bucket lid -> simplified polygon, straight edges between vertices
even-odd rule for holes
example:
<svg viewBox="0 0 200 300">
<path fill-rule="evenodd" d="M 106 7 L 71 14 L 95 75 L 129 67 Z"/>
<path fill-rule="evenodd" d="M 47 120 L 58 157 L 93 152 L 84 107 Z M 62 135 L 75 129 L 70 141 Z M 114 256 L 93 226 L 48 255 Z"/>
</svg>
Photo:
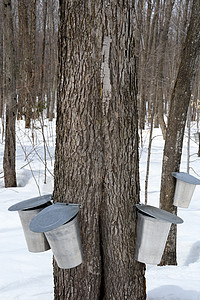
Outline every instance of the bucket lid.
<svg viewBox="0 0 200 300">
<path fill-rule="evenodd" d="M 33 198 L 26 200 L 20 202 L 15 204 L 8 208 L 9 211 L 17 211 L 29 209 L 37 207 L 42 205 L 52 200 L 52 194 L 48 194 L 48 195 L 41 196 Z"/>
<path fill-rule="evenodd" d="M 159 208 L 154 207 L 149 205 L 137 204 L 136 205 L 137 209 L 142 212 L 149 215 L 150 216 L 170 223 L 179 224 L 183 223 L 183 220 L 179 217 L 171 213 L 166 211 Z"/>
<path fill-rule="evenodd" d="M 196 185 L 200 185 L 200 180 L 193 176 L 187 173 L 183 172 L 172 172 L 173 177 L 174 177 L 179 180 L 190 184 Z"/>
<path fill-rule="evenodd" d="M 54 229 L 66 223 L 76 216 L 79 210 L 79 204 L 68 204 L 58 202 L 44 209 L 33 218 L 29 226 L 31 231 L 36 232 L 46 232 Z"/>
</svg>

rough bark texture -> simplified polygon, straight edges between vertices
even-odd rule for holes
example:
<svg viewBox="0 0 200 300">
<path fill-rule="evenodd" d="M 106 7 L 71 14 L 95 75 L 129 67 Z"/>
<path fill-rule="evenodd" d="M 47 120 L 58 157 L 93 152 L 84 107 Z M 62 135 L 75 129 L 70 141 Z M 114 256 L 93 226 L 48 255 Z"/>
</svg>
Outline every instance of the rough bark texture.
<svg viewBox="0 0 200 300">
<path fill-rule="evenodd" d="M 164 150 L 161 182 L 160 205 L 161 208 L 176 214 L 176 207 L 173 206 L 173 200 L 175 188 L 175 179 L 172 177 L 171 172 L 178 172 L 179 170 L 182 152 L 182 147 L 185 125 L 190 98 L 193 79 L 195 71 L 197 67 L 197 60 L 199 55 L 200 45 L 200 20 L 198 16 L 200 9 L 200 1 L 193 1 L 191 18 L 184 47 L 183 47 L 180 58 L 181 59 L 177 77 L 171 98 L 171 103 L 168 121 L 168 125 L 165 145 Z M 161 264 L 163 265 L 170 264 L 174 265 L 177 264 L 176 257 L 176 226 L 173 225 L 170 232 Z"/>
<path fill-rule="evenodd" d="M 18 102 L 17 119 L 21 121 L 25 104 L 25 95 L 24 84 L 25 86 L 24 77 L 24 19 L 25 9 L 23 4 L 23 0 L 18 0 L 18 71 L 17 86 Z"/>
<path fill-rule="evenodd" d="M 155 106 L 156 100 L 156 88 L 157 84 L 156 73 L 158 44 L 159 44 L 158 35 L 158 18 L 159 10 L 160 0 L 156 0 L 155 6 L 155 10 L 152 21 L 151 31 L 149 45 L 148 50 L 150 51 L 151 49 L 152 59 L 151 78 L 150 87 L 149 91 L 150 91 L 148 107 L 149 114 L 148 115 L 148 122 L 151 123 L 151 119 L 152 115 L 154 117 L 156 108 Z M 150 52 L 148 52 L 148 57 L 151 58 Z M 152 114 L 152 113 L 154 109 L 154 113 Z M 154 123 L 155 124 L 156 123 L 156 119 Z"/>
<path fill-rule="evenodd" d="M 4 15 L 0 14 L 0 118 L 2 118 L 3 114 L 3 57 L 4 53 L 3 44 L 3 16 Z M 0 2 L 0 11 L 3 11 L 3 4 L 4 3 Z"/>
<path fill-rule="evenodd" d="M 15 134 L 16 109 L 16 71 L 15 56 L 14 37 L 13 24 L 12 11 L 11 0 L 4 0 L 3 4 L 4 6 L 4 46 L 6 55 L 5 56 L 5 84 L 4 88 L 6 107 L 6 123 L 5 140 L 4 157 L 3 162 L 5 187 L 16 186 L 15 158 L 16 143 Z"/>
<path fill-rule="evenodd" d="M 167 2 L 165 9 L 165 15 L 163 27 L 160 34 L 159 49 L 159 55 L 157 73 L 157 95 L 158 115 L 159 123 L 162 131 L 163 137 L 165 140 L 166 134 L 166 127 L 164 119 L 163 102 L 163 92 L 164 72 L 165 50 L 168 39 L 169 26 L 172 13 L 173 6 L 175 1 L 171 0 Z"/>
<path fill-rule="evenodd" d="M 140 129 L 145 129 L 145 117 L 146 113 L 147 93 L 147 64 L 148 54 L 149 40 L 150 28 L 150 24 L 152 12 L 152 5 L 151 0 L 149 0 L 148 3 L 147 16 L 145 22 L 144 35 L 143 33 L 142 39 L 144 39 L 144 41 L 142 46 L 141 59 L 140 84 L 140 102 L 139 119 L 139 123 Z"/>
<path fill-rule="evenodd" d="M 136 219 L 134 206 L 139 200 L 138 143 L 137 120 L 136 87 L 133 28 L 133 1 L 60 1 L 59 56 L 59 78 L 57 116 L 57 132 L 54 201 L 81 203 L 79 218 L 84 257 L 84 261 L 80 266 L 70 270 L 61 270 L 54 264 L 55 299 L 89 299 L 145 299 L 146 295 L 145 290 L 144 265 L 135 261 L 134 256 L 135 232 Z"/>
<path fill-rule="evenodd" d="M 25 124 L 26 128 L 30 128 L 31 121 L 32 115 L 32 109 L 34 108 L 35 104 L 36 93 L 35 88 L 35 48 L 36 26 L 36 0 L 32 0 L 27 2 L 26 0 L 18 0 L 18 17 L 19 27 L 18 50 L 18 58 L 19 56 L 18 65 L 19 70 L 18 81 L 18 119 L 21 119 L 23 114 L 25 115 Z"/>
<path fill-rule="evenodd" d="M 45 96 L 44 87 L 44 81 L 45 59 L 45 55 L 46 37 L 47 17 L 47 0 L 43 0 L 43 31 L 42 48 L 42 52 L 41 63 L 40 70 L 41 68 L 40 81 L 40 88 L 38 98 L 38 105 L 39 113 L 42 113 L 45 101 L 44 100 Z"/>
</svg>

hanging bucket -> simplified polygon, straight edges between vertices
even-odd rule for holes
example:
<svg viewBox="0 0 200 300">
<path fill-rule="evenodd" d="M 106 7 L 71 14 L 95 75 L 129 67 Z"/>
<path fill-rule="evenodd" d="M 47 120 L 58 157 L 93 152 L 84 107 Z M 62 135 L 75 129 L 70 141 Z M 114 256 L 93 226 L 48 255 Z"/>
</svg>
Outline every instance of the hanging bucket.
<svg viewBox="0 0 200 300">
<path fill-rule="evenodd" d="M 200 142 L 200 132 L 196 132 L 195 134 L 194 132 L 195 141 L 199 146 Z"/>
<path fill-rule="evenodd" d="M 49 207 L 48 207 L 41 212 L 31 221 L 30 226 L 30 230 L 34 232 L 44 232 L 45 235 L 49 243 L 53 253 L 56 261 L 59 267 L 63 269 L 69 269 L 77 266 L 81 264 L 83 260 L 82 248 L 79 229 L 77 217 L 79 209 L 79 205 L 75 204 L 56 203 Z"/>
<path fill-rule="evenodd" d="M 137 209 L 137 232 L 136 241 L 135 256 L 136 260 L 142 262 L 146 264 L 151 264 L 156 265 L 160 263 L 164 250 L 170 228 L 172 223 L 177 224 L 183 223 L 183 220 L 175 215 L 168 212 L 152 206 L 148 205 L 136 205 Z"/>
<path fill-rule="evenodd" d="M 199 180 L 193 176 L 187 173 L 181 172 L 173 172 L 172 174 L 176 179 L 176 185 L 173 204 L 178 207 L 187 208 L 189 205 L 191 201 L 192 196 L 194 192 L 196 185 L 200 185 L 200 180 Z"/>
<path fill-rule="evenodd" d="M 31 252 L 42 252 L 50 249 L 49 243 L 48 242 L 44 234 L 42 233 L 35 233 L 31 231 L 30 232 L 29 226 L 32 219 L 41 211 L 45 208 L 51 205 L 51 201 L 52 195 L 47 195 L 39 197 L 38 197 L 22 201 L 12 206 L 7 210 L 12 211 L 18 211 L 25 237 L 28 249 Z"/>
</svg>

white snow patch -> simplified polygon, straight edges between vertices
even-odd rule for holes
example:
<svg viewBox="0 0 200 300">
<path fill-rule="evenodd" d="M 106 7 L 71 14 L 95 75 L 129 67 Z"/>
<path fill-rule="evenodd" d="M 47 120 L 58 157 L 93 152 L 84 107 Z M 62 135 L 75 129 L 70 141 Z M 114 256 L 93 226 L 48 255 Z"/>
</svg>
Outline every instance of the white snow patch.
<svg viewBox="0 0 200 300">
<path fill-rule="evenodd" d="M 178 266 L 167 266 L 163 267 L 157 266 L 147 265 L 146 277 L 147 281 L 147 300 L 200 300 L 200 215 L 200 203 L 199 199 L 200 191 L 200 186 L 196 186 L 191 202 L 188 208 L 178 208 L 178 215 L 184 220 L 184 224 L 178 225 L 177 252 Z M 159 129 L 154 129 L 154 133 L 155 139 L 153 139 L 151 160 L 148 190 L 148 204 L 159 207 L 159 194 L 161 177 L 163 148 L 164 144 L 162 137 L 159 136 Z M 193 134 L 196 130 L 194 125 L 191 134 L 190 151 L 191 155 L 190 170 L 190 174 L 198 178 L 197 174 L 200 174 L 200 157 L 197 156 L 198 146 L 194 141 Z M 142 153 L 140 163 L 141 198 L 141 202 L 144 202 L 144 186 L 146 171 L 146 167 L 148 143 L 148 139 L 146 139 Z M 186 172 L 187 166 L 187 128 L 183 147 L 183 151 L 180 171 Z M 144 137 L 147 133 L 144 130 Z"/>
<path fill-rule="evenodd" d="M 41 253 L 32 253 L 28 252 L 23 232 L 17 212 L 9 212 L 7 208 L 16 203 L 43 194 L 47 194 L 53 192 L 53 178 L 47 171 L 47 185 L 44 184 L 44 165 L 38 156 L 38 154 L 43 158 L 43 148 L 42 137 L 39 129 L 37 130 L 35 140 L 35 148 L 38 152 L 33 151 L 33 147 L 30 143 L 31 131 L 25 130 L 23 122 L 17 122 L 17 133 L 24 148 L 29 155 L 30 166 L 21 147 L 18 140 L 16 157 L 17 159 L 17 167 L 18 187 L 4 189 L 3 178 L 0 178 L 0 195 L 1 199 L 0 212 L 0 219 L 1 223 L 0 230 L 0 261 L 1 265 L 0 270 L 0 299 L 13 300 L 53 300 L 53 283 L 52 254 L 51 250 Z M 200 300 L 200 203 L 199 198 L 200 190 L 200 186 L 197 186 L 193 195 L 189 208 L 185 209 L 181 208 L 178 209 L 178 214 L 185 222 L 178 226 L 177 254 L 178 258 L 178 266 L 168 266 L 162 267 L 147 265 L 146 277 L 147 281 L 147 300 Z M 148 201 L 149 205 L 159 206 L 159 195 L 162 166 L 162 159 L 164 142 L 159 129 L 154 129 L 149 180 Z M 141 202 L 144 202 L 144 187 L 146 171 L 146 165 L 148 149 L 148 137 L 144 142 L 144 147 L 140 152 L 141 156 L 140 167 L 141 193 Z M 200 159 L 197 155 L 198 147 L 196 143 L 191 140 L 190 148 L 191 158 L 191 174 L 195 176 L 200 175 Z M 55 133 L 55 122 L 45 127 L 49 152 L 54 157 Z M 186 139 L 184 143 L 181 171 L 186 171 L 187 163 Z M 2 172 L 3 144 L 0 143 L 0 169 Z M 53 172 L 53 164 L 48 154 L 47 164 L 50 171 Z M 144 136 L 149 135 L 149 131 L 144 131 Z M 194 132 L 195 127 L 191 128 Z"/>
</svg>

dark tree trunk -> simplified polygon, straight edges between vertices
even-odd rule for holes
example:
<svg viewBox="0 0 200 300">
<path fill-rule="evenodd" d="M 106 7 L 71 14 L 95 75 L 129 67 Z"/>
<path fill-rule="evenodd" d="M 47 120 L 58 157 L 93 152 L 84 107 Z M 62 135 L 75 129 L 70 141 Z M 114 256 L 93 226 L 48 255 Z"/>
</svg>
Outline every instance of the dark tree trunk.
<svg viewBox="0 0 200 300">
<path fill-rule="evenodd" d="M 145 23 L 144 38 L 144 45 L 142 45 L 141 60 L 141 64 L 140 69 L 141 67 L 140 76 L 140 108 L 139 121 L 140 129 L 145 129 L 146 106 L 147 100 L 148 91 L 147 88 L 147 63 L 148 55 L 147 57 L 148 51 L 148 45 L 150 29 L 150 23 L 152 11 L 152 5 L 151 0 L 148 3 L 147 15 Z"/>
<path fill-rule="evenodd" d="M 36 94 L 35 87 L 35 49 L 36 27 L 36 0 L 32 0 L 28 1 L 24 0 L 18 0 L 18 25 L 19 29 L 18 46 L 18 66 L 19 70 L 18 79 L 18 119 L 22 119 L 22 115 L 25 115 L 25 127 L 30 128 L 33 113 L 32 111 L 35 105 Z"/>
<path fill-rule="evenodd" d="M 4 94 L 6 105 L 6 123 L 5 140 L 4 157 L 3 162 L 5 187 L 15 187 L 16 185 L 15 157 L 16 143 L 15 132 L 16 110 L 16 71 L 15 56 L 14 37 L 12 11 L 11 0 L 4 0 L 3 4 L 4 6 L 4 47 L 6 55 L 5 56 L 5 81 Z"/>
<path fill-rule="evenodd" d="M 162 132 L 164 140 L 166 136 L 166 127 L 164 119 L 163 103 L 164 101 L 163 96 L 163 92 L 164 72 L 164 68 L 165 54 L 166 46 L 168 39 L 168 34 L 170 21 L 172 13 L 173 6 L 175 1 L 173 0 L 169 0 L 171 1 L 167 1 L 165 9 L 165 15 L 163 27 L 160 34 L 159 49 L 158 67 L 157 70 L 157 97 L 158 117 L 159 122 Z"/>
<path fill-rule="evenodd" d="M 59 54 L 59 64 L 57 118 L 57 131 L 54 201 L 81 203 L 81 207 L 79 219 L 84 256 L 84 262 L 79 266 L 70 270 L 60 270 L 54 261 L 55 300 L 74 299 L 79 300 L 94 299 L 145 299 L 146 295 L 145 288 L 144 265 L 135 261 L 134 254 L 136 218 L 134 204 L 139 202 L 138 140 L 137 124 L 136 84 L 133 30 L 133 1 L 62 1 L 60 3 Z"/>
<path fill-rule="evenodd" d="M 40 78 L 40 86 L 38 98 L 38 113 L 43 113 L 44 106 L 45 102 L 45 95 L 47 96 L 46 91 L 47 93 L 46 86 L 44 81 L 45 69 L 45 54 L 46 38 L 46 34 L 47 16 L 47 0 L 43 0 L 43 32 L 42 49 L 41 62 L 40 71 L 41 69 Z"/>
<path fill-rule="evenodd" d="M 3 105 L 4 107 L 3 100 L 3 57 L 4 53 L 3 44 L 3 14 L 0 14 L 0 118 L 4 117 L 3 116 Z M 0 10 L 2 13 L 3 9 L 3 4 L 4 3 L 0 2 Z"/>
<path fill-rule="evenodd" d="M 158 37 L 158 22 L 159 10 L 160 0 L 156 0 L 154 14 L 151 27 L 151 33 L 150 35 L 148 56 L 149 60 L 151 59 L 151 65 L 152 63 L 151 72 L 151 78 L 149 92 L 149 96 L 148 113 L 149 123 L 151 123 L 151 119 L 152 115 L 154 118 L 156 107 L 155 108 L 156 98 L 156 94 L 157 78 L 156 74 L 157 58 L 157 50 L 159 42 Z M 154 123 L 156 126 L 156 119 Z M 151 51 L 151 56 L 150 53 L 150 49 Z M 150 64 L 150 60 L 148 63 Z M 152 113 L 153 111 L 154 109 L 154 113 Z"/>
<path fill-rule="evenodd" d="M 178 172 L 179 170 L 182 152 L 182 147 L 185 125 L 187 117 L 187 112 L 190 100 L 192 84 L 197 66 L 197 61 L 200 49 L 200 21 L 199 17 L 200 7 L 200 1 L 194 1 L 193 2 L 191 17 L 186 39 L 180 57 L 181 60 L 173 91 L 171 97 L 171 101 L 166 138 L 164 149 L 161 184 L 160 203 L 161 208 L 171 212 L 176 213 L 176 208 L 173 204 L 173 199 L 175 187 L 175 180 L 172 176 L 171 172 Z M 161 263 L 163 265 L 177 265 L 176 256 L 176 227 L 174 224 L 171 229 Z"/>
<path fill-rule="evenodd" d="M 27 9 L 24 18 L 25 18 L 24 23 L 25 27 L 24 40 L 24 75 L 26 79 L 25 82 L 26 82 L 25 91 L 26 98 L 25 107 L 25 126 L 26 128 L 30 128 L 31 124 L 31 120 L 33 116 L 33 112 L 32 112 L 35 105 L 35 46 L 36 24 L 36 0 L 29 0 L 28 2 L 25 0 L 24 5 Z"/>
<path fill-rule="evenodd" d="M 18 102 L 17 119 L 20 120 L 22 119 L 25 103 L 25 94 L 24 83 L 25 85 L 24 78 L 24 15 L 25 11 L 23 3 L 23 0 L 18 0 L 18 67 L 17 86 Z"/>
</svg>

